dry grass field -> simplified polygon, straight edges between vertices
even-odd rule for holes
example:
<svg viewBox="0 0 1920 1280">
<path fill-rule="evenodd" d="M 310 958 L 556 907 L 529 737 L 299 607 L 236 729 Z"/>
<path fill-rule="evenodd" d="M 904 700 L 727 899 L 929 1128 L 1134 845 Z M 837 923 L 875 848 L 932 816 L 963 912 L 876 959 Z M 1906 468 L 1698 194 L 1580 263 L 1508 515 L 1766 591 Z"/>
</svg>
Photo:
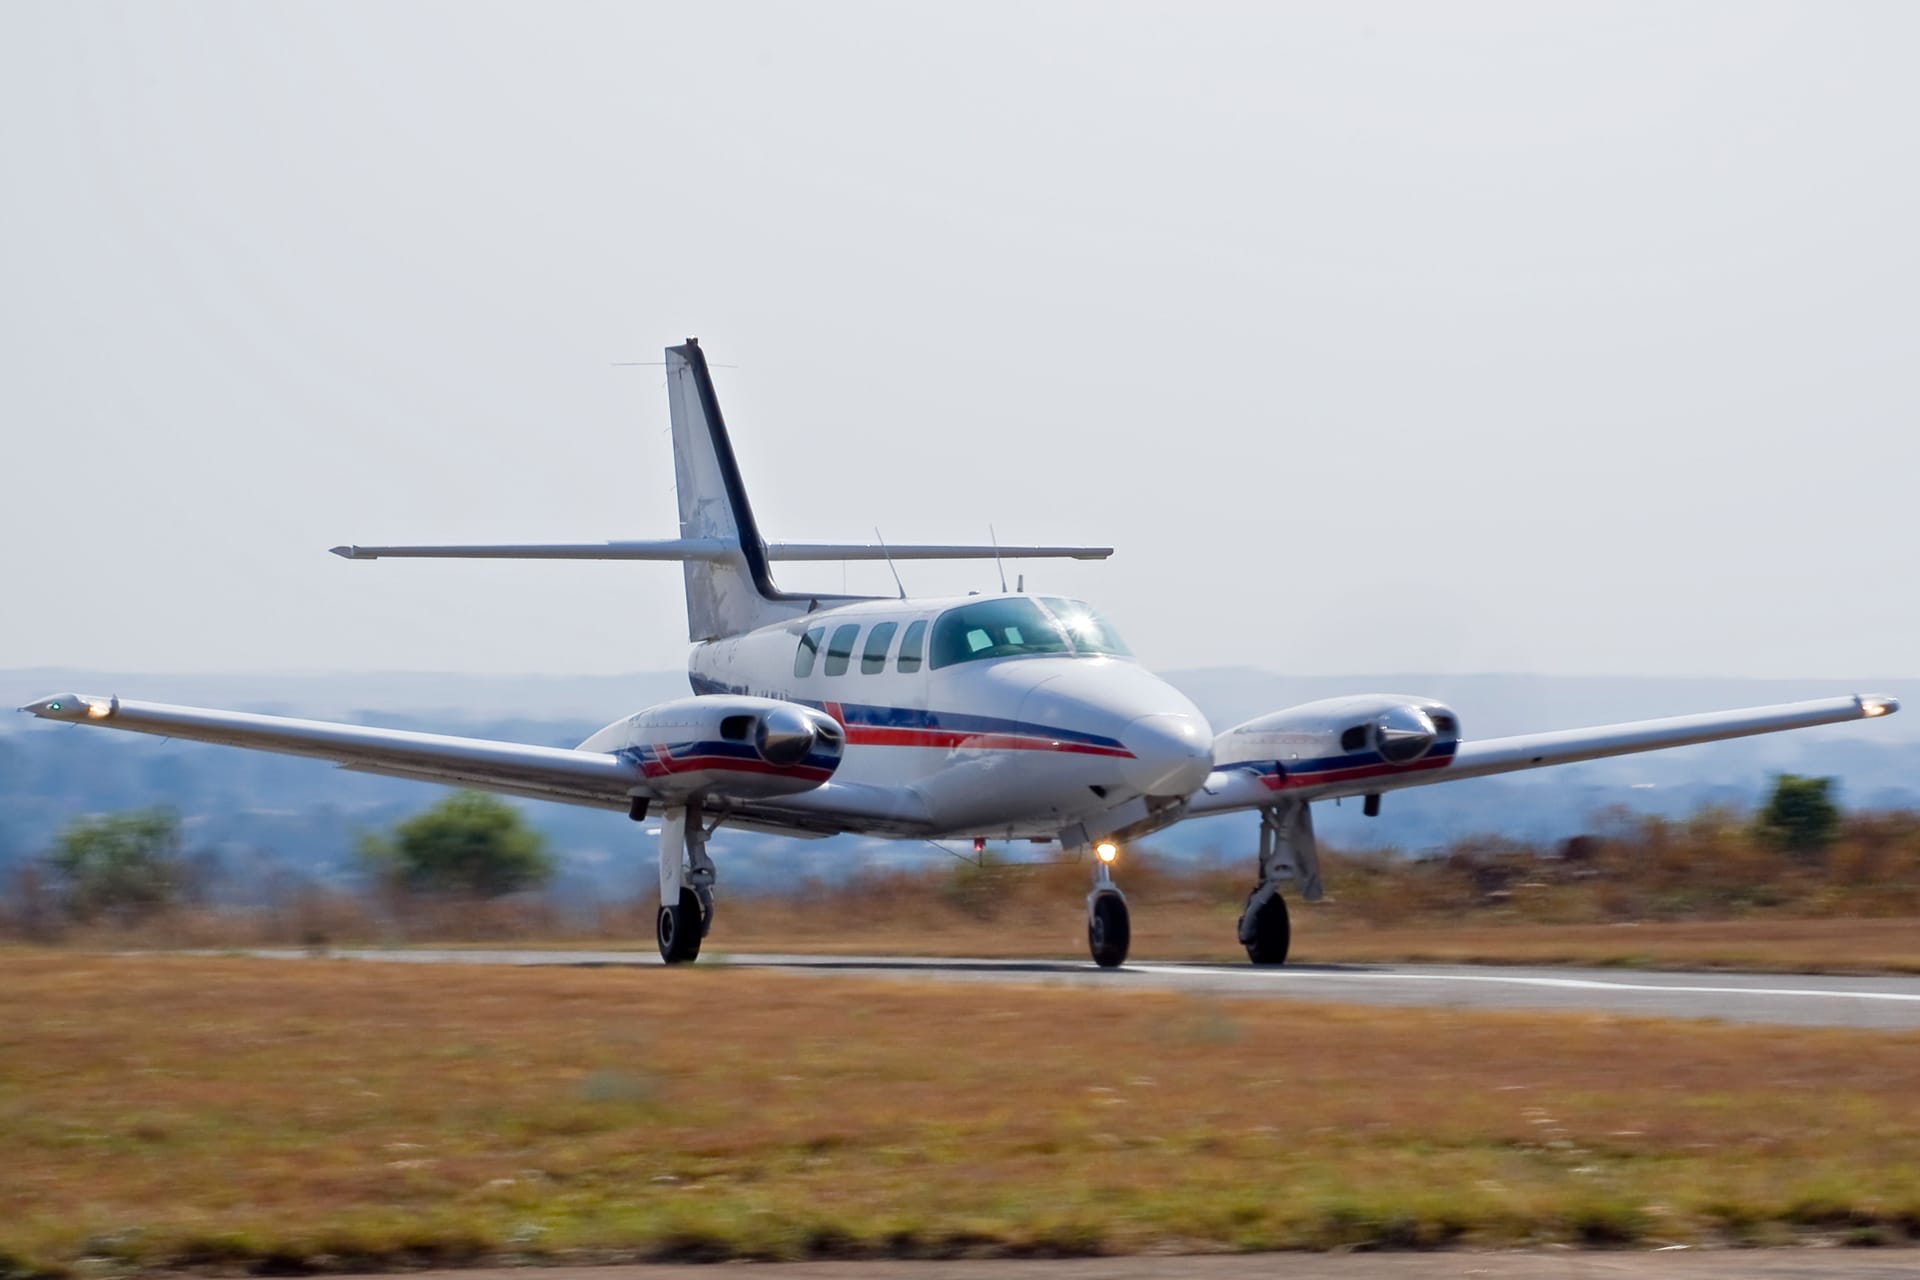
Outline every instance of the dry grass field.
<svg viewBox="0 0 1920 1280">
<path fill-rule="evenodd" d="M 1744 1240 L 1920 1238 L 1920 1036 L 1353 1008 L 1124 992 L 827 982 L 732 970 L 511 970 L 12 951 L 0 957 L 0 1271 L 365 1269 L 437 1261 L 910 1255 Z"/>
</svg>

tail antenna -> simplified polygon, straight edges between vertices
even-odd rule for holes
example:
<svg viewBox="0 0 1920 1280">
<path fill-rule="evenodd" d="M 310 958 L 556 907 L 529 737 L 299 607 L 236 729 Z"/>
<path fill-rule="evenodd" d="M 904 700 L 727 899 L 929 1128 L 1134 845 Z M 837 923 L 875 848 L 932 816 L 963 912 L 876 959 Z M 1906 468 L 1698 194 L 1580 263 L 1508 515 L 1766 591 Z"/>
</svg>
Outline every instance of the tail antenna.
<svg viewBox="0 0 1920 1280">
<path fill-rule="evenodd" d="M 1007 593 L 1007 586 L 1004 571 L 1004 566 L 999 551 L 997 536 L 991 523 L 989 527 L 990 537 L 994 551 L 994 559 L 998 573 L 1001 593 Z"/>
<path fill-rule="evenodd" d="M 874 526 L 875 535 L 890 570 L 895 580 L 899 593 L 899 598 L 903 600 L 908 598 L 893 560 L 878 526 Z"/>
</svg>

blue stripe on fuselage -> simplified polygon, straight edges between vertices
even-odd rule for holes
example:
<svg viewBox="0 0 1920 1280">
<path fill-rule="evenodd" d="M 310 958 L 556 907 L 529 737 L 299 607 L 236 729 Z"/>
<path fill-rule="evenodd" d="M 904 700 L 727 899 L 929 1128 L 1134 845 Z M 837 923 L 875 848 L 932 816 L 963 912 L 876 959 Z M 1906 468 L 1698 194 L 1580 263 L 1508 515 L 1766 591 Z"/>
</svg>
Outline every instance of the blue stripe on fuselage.
<svg viewBox="0 0 1920 1280">
<path fill-rule="evenodd" d="M 1122 750 L 1124 744 L 1111 737 L 1000 717 L 834 701 L 848 726 L 1035 737 Z M 702 676 L 690 675 L 695 694 L 728 694 L 749 696 L 744 688 L 733 688 Z M 785 699 L 820 711 L 827 709 L 824 701 L 794 698 Z"/>
</svg>

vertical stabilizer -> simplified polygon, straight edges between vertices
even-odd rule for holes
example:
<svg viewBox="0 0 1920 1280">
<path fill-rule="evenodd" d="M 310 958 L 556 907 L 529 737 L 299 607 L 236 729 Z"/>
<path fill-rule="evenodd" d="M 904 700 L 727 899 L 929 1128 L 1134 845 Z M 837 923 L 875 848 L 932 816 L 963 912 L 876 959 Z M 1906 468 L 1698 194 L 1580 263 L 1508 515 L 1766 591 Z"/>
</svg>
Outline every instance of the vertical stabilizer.
<svg viewBox="0 0 1920 1280">
<path fill-rule="evenodd" d="M 665 351 L 681 537 L 686 540 L 720 540 L 739 550 L 716 559 L 686 559 L 684 566 L 690 639 L 696 642 L 740 634 L 808 611 L 814 599 L 782 593 L 772 579 L 766 546 L 755 523 L 703 352 L 694 338 Z"/>
</svg>

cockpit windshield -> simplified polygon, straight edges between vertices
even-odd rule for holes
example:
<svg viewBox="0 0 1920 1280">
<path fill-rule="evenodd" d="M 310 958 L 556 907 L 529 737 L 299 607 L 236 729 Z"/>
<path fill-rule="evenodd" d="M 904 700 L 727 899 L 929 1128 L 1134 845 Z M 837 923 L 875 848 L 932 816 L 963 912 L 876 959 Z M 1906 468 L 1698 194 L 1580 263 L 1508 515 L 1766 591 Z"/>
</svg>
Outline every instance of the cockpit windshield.
<svg viewBox="0 0 1920 1280">
<path fill-rule="evenodd" d="M 1112 629 L 1083 603 L 1050 597 L 1038 604 L 1034 599 L 1017 597 L 988 600 L 948 610 L 932 624 L 929 665 L 934 669 L 973 660 L 1038 655 L 1131 655 Z"/>
<path fill-rule="evenodd" d="M 1041 601 L 1066 631 L 1077 653 L 1088 655 L 1131 657 L 1131 652 L 1110 624 L 1083 602 L 1064 598 L 1044 597 Z"/>
<path fill-rule="evenodd" d="M 1071 653 L 1071 645 L 1059 626 L 1029 598 L 1002 598 L 964 606 L 944 612 L 933 625 L 930 649 L 930 666 L 935 669 L 966 661 L 1025 655 Z"/>
</svg>

